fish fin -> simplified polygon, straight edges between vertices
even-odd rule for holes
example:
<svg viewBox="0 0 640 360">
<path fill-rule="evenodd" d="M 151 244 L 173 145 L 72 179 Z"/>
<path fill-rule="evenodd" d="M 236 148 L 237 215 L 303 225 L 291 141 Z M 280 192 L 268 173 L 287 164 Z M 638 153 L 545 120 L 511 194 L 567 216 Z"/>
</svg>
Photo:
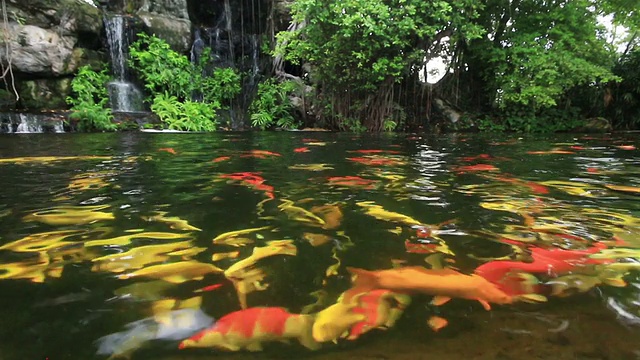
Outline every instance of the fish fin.
<svg viewBox="0 0 640 360">
<path fill-rule="evenodd" d="M 485 310 L 490 311 L 491 309 L 491 305 L 486 301 L 481 299 L 477 299 L 481 304 Z"/>
<path fill-rule="evenodd" d="M 515 296 L 516 299 L 523 302 L 534 303 L 547 302 L 547 297 L 544 296 L 539 294 L 521 294 L 523 295 L 519 295 Z"/>
<path fill-rule="evenodd" d="M 356 278 L 353 280 L 354 288 L 356 288 L 361 292 L 366 292 L 370 290 L 375 289 L 378 285 L 378 277 L 374 272 L 359 268 L 347 267 L 347 271 Z"/>
<path fill-rule="evenodd" d="M 428 320 L 427 322 L 430 328 L 436 332 L 445 327 L 448 325 L 448 320 L 444 318 L 437 316 L 431 316 Z"/>
<path fill-rule="evenodd" d="M 623 280 L 624 279 L 617 277 L 619 278 L 606 278 L 602 280 L 605 284 L 610 286 L 617 287 L 625 287 L 627 286 L 627 282 Z"/>
<path fill-rule="evenodd" d="M 437 295 L 432 299 L 431 304 L 432 305 L 436 306 L 440 306 L 445 304 L 451 300 L 451 298 L 446 296 Z"/>
<path fill-rule="evenodd" d="M 260 342 L 249 343 L 245 348 L 247 348 L 245 349 L 251 352 L 256 352 L 264 350 Z"/>
</svg>

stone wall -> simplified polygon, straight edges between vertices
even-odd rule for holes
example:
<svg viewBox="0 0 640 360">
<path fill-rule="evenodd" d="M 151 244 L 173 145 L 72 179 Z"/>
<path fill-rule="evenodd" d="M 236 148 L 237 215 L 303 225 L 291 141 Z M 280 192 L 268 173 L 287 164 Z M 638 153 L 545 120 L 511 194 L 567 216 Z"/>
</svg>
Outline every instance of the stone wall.
<svg viewBox="0 0 640 360">
<path fill-rule="evenodd" d="M 98 65 L 102 59 L 100 35 L 102 30 L 102 17 L 99 9 L 81 0 L 7 0 L 7 14 L 10 21 L 4 28 L 0 50 L 0 59 L 5 65 L 10 64 L 16 79 L 15 83 L 20 97 L 17 106 L 30 110 L 38 110 L 60 109 L 66 106 L 64 100 L 70 91 L 69 85 L 71 77 L 80 66 L 87 64 Z M 0 103 L 6 107 L 16 106 L 11 90 L 1 92 L 4 96 Z"/>
<path fill-rule="evenodd" d="M 14 73 L 16 86 L 21 99 L 16 102 L 12 89 L 0 89 L 0 110 L 38 111 L 66 109 L 65 97 L 71 95 L 70 82 L 78 68 L 88 64 L 98 71 L 108 59 L 103 18 L 112 14 L 127 14 L 139 19 L 147 33 L 154 34 L 168 42 L 174 50 L 187 54 L 193 42 L 192 27 L 208 26 L 204 22 L 220 16 L 212 10 L 221 7 L 223 0 L 6 0 L 9 21 L 0 39 L 0 60 L 5 66 L 10 63 Z M 244 12 L 234 10 L 234 31 L 238 33 L 260 34 L 266 31 L 267 21 L 276 26 L 276 31 L 285 29 L 288 24 L 288 6 L 291 0 L 230 0 L 235 9 L 242 8 Z M 256 8 L 266 13 L 254 14 Z M 206 10 L 214 16 L 208 20 Z M 267 20 L 267 11 L 274 17 Z M 243 29 L 235 29 L 242 24 Z"/>
</svg>

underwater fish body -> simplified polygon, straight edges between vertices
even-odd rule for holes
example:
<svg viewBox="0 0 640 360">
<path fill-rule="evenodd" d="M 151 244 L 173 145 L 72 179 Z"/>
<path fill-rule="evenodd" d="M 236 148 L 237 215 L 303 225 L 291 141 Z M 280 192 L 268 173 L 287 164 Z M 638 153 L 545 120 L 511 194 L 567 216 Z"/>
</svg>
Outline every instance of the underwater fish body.
<svg viewBox="0 0 640 360">
<path fill-rule="evenodd" d="M 124 357 L 128 357 L 136 350 L 145 345 L 148 341 L 157 340 L 178 340 L 189 336 L 209 326 L 213 323 L 213 319 L 207 315 L 200 309 L 182 309 L 166 312 L 162 318 L 163 320 L 159 321 L 154 317 L 150 317 L 127 324 L 124 331 L 119 332 L 104 336 L 95 342 L 98 346 L 97 354 L 102 355 L 111 355 L 112 358 Z"/>
<path fill-rule="evenodd" d="M 516 271 L 533 274 L 543 274 L 556 276 L 570 272 L 580 267 L 588 265 L 597 265 L 606 263 L 612 261 L 605 259 L 593 259 L 588 256 L 598 253 L 603 250 L 606 246 L 597 243 L 596 245 L 583 250 L 545 249 L 534 247 L 531 250 L 531 256 L 534 262 L 526 262 L 502 260 L 490 261 L 476 268 L 475 273 L 480 276 L 495 284 L 503 283 L 508 274 Z M 518 293 L 519 289 L 512 287 L 510 288 L 505 286 L 500 289 L 508 292 L 513 295 Z"/>
<path fill-rule="evenodd" d="M 363 292 L 374 289 L 386 289 L 402 293 L 422 293 L 435 296 L 433 303 L 438 306 L 445 303 L 451 298 L 461 298 L 479 301 L 486 310 L 492 309 L 489 303 L 504 304 L 510 304 L 515 300 L 501 290 L 494 284 L 477 275 L 466 275 L 450 269 L 435 270 L 417 266 L 385 270 L 371 271 L 355 268 L 346 268 L 350 273 L 356 276 L 352 292 Z"/>
<path fill-rule="evenodd" d="M 351 327 L 347 339 L 352 340 L 356 339 L 363 334 L 371 330 L 378 328 L 386 329 L 392 327 L 400 316 L 404 312 L 404 308 L 410 304 L 411 300 L 409 295 L 397 293 L 384 289 L 376 289 L 365 294 L 359 298 L 359 305 L 355 307 L 352 311 L 357 314 L 363 314 L 366 318 L 362 321 L 357 323 Z"/>
<path fill-rule="evenodd" d="M 284 308 L 274 307 L 254 307 L 247 309 L 233 312 L 221 318 L 211 327 L 200 332 L 189 338 L 182 341 L 179 346 L 180 349 L 191 348 L 215 348 L 228 351 L 237 351 L 245 349 L 251 351 L 262 351 L 262 343 L 273 341 L 280 341 L 293 338 L 298 339 L 302 345 L 310 349 L 316 349 L 320 346 L 312 339 L 311 332 L 313 317 L 309 315 L 290 314 Z"/>
</svg>

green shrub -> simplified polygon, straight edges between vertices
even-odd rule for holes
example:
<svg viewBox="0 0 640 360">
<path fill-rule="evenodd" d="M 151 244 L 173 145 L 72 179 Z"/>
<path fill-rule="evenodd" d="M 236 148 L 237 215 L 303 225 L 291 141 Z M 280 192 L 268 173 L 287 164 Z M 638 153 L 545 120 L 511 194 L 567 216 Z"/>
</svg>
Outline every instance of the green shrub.
<svg viewBox="0 0 640 360">
<path fill-rule="evenodd" d="M 210 58 L 208 49 L 203 53 L 200 64 L 192 64 L 186 56 L 173 51 L 165 41 L 154 36 L 149 36 L 145 34 L 138 34 L 138 40 L 131 45 L 129 51 L 131 58 L 129 66 L 136 71 L 145 84 L 145 88 L 149 94 L 147 101 L 151 103 L 151 108 L 170 129 L 196 131 L 214 131 L 217 126 L 216 110 L 227 108 L 231 100 L 235 98 L 241 91 L 241 80 L 239 75 L 233 68 L 217 68 L 213 70 L 211 76 L 206 76 L 206 70 L 212 66 L 208 62 Z M 201 101 L 193 101 L 196 94 L 201 94 Z"/>
<path fill-rule="evenodd" d="M 67 97 L 66 102 L 72 106 L 69 118 L 77 122 L 77 127 L 78 131 L 113 131 L 117 129 L 117 125 L 113 121 L 113 116 L 110 108 L 107 107 L 109 100 L 106 85 L 111 79 L 106 68 L 99 72 L 94 71 L 88 66 L 84 66 L 78 69 L 77 75 L 72 81 L 71 86 L 75 97 Z"/>
<path fill-rule="evenodd" d="M 212 121 L 215 117 L 215 108 L 210 104 L 187 100 L 181 103 L 176 96 L 165 94 L 160 94 L 155 97 L 151 106 L 151 110 L 166 124 L 168 128 L 173 130 L 196 131 L 216 131 L 216 123 Z"/>
<path fill-rule="evenodd" d="M 285 129 L 293 129 L 299 127 L 292 114 L 293 108 L 289 95 L 299 87 L 296 82 L 289 80 L 278 82 L 273 79 L 269 79 L 259 84 L 257 94 L 249 108 L 252 125 L 261 128 L 262 130 L 275 126 Z"/>
</svg>

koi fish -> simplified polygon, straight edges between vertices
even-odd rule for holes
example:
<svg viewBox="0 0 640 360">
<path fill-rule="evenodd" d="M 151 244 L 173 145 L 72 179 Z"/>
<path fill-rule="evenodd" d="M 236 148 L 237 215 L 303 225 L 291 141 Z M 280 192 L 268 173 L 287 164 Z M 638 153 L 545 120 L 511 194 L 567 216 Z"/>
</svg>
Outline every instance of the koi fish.
<svg viewBox="0 0 640 360">
<path fill-rule="evenodd" d="M 608 189 L 621 192 L 633 194 L 640 194 L 640 187 L 632 186 L 625 186 L 609 184 L 605 184 L 604 186 Z"/>
<path fill-rule="evenodd" d="M 527 151 L 527 154 L 538 155 L 557 154 L 574 154 L 574 152 L 572 151 L 556 149 L 552 149 L 554 150 L 542 151 Z"/>
<path fill-rule="evenodd" d="M 97 355 L 111 355 L 111 358 L 129 357 L 136 350 L 140 348 L 150 341 L 155 340 L 179 340 L 191 335 L 211 325 L 214 320 L 199 309 L 180 309 L 182 310 L 171 311 L 166 313 L 162 321 L 158 321 L 156 317 L 150 317 L 127 324 L 124 331 L 115 333 L 102 337 L 96 341 L 98 346 Z"/>
<path fill-rule="evenodd" d="M 505 284 L 504 281 L 509 273 L 516 272 L 523 272 L 531 274 L 544 274 L 556 276 L 569 272 L 581 266 L 602 264 L 608 262 L 612 262 L 612 260 L 600 259 L 593 259 L 588 256 L 599 252 L 607 246 L 597 243 L 595 246 L 582 250 L 549 249 L 549 250 L 536 247 L 531 248 L 531 252 L 532 262 L 526 262 L 499 260 L 487 262 L 475 269 L 474 273 L 499 286 L 503 291 L 513 294 L 517 294 L 519 290 Z"/>
<path fill-rule="evenodd" d="M 233 231 L 227 232 L 219 235 L 211 241 L 215 244 L 226 244 L 229 239 L 235 238 L 241 236 L 239 235 L 244 235 L 263 230 L 271 229 L 271 226 L 262 226 L 264 227 L 251 228 Z"/>
<path fill-rule="evenodd" d="M 370 189 L 374 188 L 378 181 L 373 180 L 365 179 L 358 176 L 341 176 L 339 177 L 329 177 L 328 180 L 331 185 L 337 185 L 351 187 L 358 187 L 366 189 Z"/>
<path fill-rule="evenodd" d="M 389 290 L 383 289 L 376 289 L 365 294 L 359 298 L 359 305 L 353 308 L 352 312 L 356 314 L 361 314 L 365 315 L 365 319 L 352 326 L 347 337 L 348 340 L 355 340 L 363 334 L 374 329 L 387 329 L 393 326 L 405 309 L 411 302 L 411 297 L 405 294 L 395 293 Z"/>
<path fill-rule="evenodd" d="M 292 338 L 298 339 L 301 344 L 311 350 L 316 350 L 320 346 L 311 336 L 313 317 L 309 315 L 290 314 L 284 308 L 274 307 L 254 307 L 247 309 L 233 312 L 222 317 L 213 326 L 198 333 L 183 341 L 178 345 L 179 349 L 192 348 L 215 348 L 228 351 L 238 351 L 244 349 L 251 351 L 261 351 L 263 343 L 271 341 L 281 341 Z"/>
<path fill-rule="evenodd" d="M 365 154 L 377 154 L 384 153 L 395 154 L 399 154 L 402 152 L 395 150 L 391 150 L 373 149 L 363 149 L 359 150 L 354 150 L 349 152 L 353 152 Z"/>
<path fill-rule="evenodd" d="M 494 180 L 510 183 L 520 186 L 527 187 L 534 193 L 541 194 L 549 194 L 549 188 L 541 184 L 531 181 L 527 181 L 519 179 L 502 176 L 498 176 L 494 177 L 487 177 Z"/>
<path fill-rule="evenodd" d="M 212 162 L 216 163 L 219 162 L 226 161 L 231 159 L 231 157 L 227 156 L 222 156 L 218 157 L 212 160 Z"/>
<path fill-rule="evenodd" d="M 202 230 L 191 225 L 185 220 L 178 217 L 166 217 L 167 212 L 163 211 L 155 211 L 153 216 L 142 216 L 142 219 L 149 222 L 156 221 L 164 223 L 169 225 L 173 229 L 187 231 L 200 231 Z"/>
<path fill-rule="evenodd" d="M 347 267 L 347 270 L 355 277 L 353 289 L 349 291 L 365 292 L 375 289 L 386 289 L 401 293 L 422 293 L 435 296 L 431 303 L 437 306 L 445 304 L 453 297 L 479 301 L 486 310 L 491 310 L 490 303 L 503 304 L 512 304 L 515 299 L 501 290 L 497 286 L 479 275 L 466 275 L 451 269 L 431 270 L 417 266 L 375 271 Z"/>
<path fill-rule="evenodd" d="M 308 147 L 298 147 L 300 148 L 295 148 L 293 151 L 296 153 L 301 153 L 308 152 L 310 151 Z"/>
<path fill-rule="evenodd" d="M 336 342 L 340 338 L 348 336 L 350 327 L 367 319 L 364 314 L 353 312 L 358 305 L 358 299 L 364 294 L 360 293 L 351 296 L 346 300 L 343 298 L 339 301 L 316 314 L 312 329 L 312 337 L 317 342 L 326 342 L 331 341 Z"/>
<path fill-rule="evenodd" d="M 273 200 L 274 196 L 274 187 L 269 185 L 264 184 L 265 179 L 258 174 L 260 173 L 244 172 L 239 173 L 227 174 L 220 175 L 221 178 L 224 178 L 241 181 L 243 183 L 248 185 L 254 189 L 260 191 L 264 191 L 266 196 Z"/>
<path fill-rule="evenodd" d="M 176 284 L 182 283 L 193 279 L 202 280 L 206 274 L 213 273 L 222 273 L 223 270 L 210 264 L 207 264 L 196 261 L 182 261 L 178 262 L 162 264 L 149 266 L 133 272 L 118 275 L 118 279 L 128 279 L 136 277 L 148 277 L 165 280 L 165 281 Z"/>
<path fill-rule="evenodd" d="M 499 168 L 495 167 L 494 165 L 488 164 L 475 164 L 477 165 L 458 166 L 453 168 L 452 170 L 460 174 L 467 172 L 486 171 L 499 171 Z"/>
<path fill-rule="evenodd" d="M 347 158 L 347 160 L 370 166 L 385 166 L 402 165 L 406 163 L 397 159 L 378 157 L 353 157 L 351 158 Z"/>
<path fill-rule="evenodd" d="M 263 150 L 251 150 L 239 156 L 242 157 L 246 157 L 261 158 L 263 159 L 269 157 L 279 157 L 282 155 L 281 154 L 274 152 Z"/>
<path fill-rule="evenodd" d="M 410 226 L 415 226 L 419 227 L 424 226 L 421 222 L 409 216 L 402 214 L 386 210 L 381 206 L 376 204 L 372 201 L 363 201 L 355 203 L 359 206 L 365 208 L 365 213 L 368 215 L 380 220 L 395 222 L 404 224 Z"/>
<path fill-rule="evenodd" d="M 309 225 L 322 227 L 326 224 L 324 220 L 313 213 L 303 208 L 294 205 L 293 201 L 285 199 L 282 199 L 282 203 L 278 207 L 279 210 L 285 212 L 290 219 L 298 221 L 309 224 Z"/>
<path fill-rule="evenodd" d="M 268 286 L 261 283 L 266 275 L 261 269 L 255 267 L 256 263 L 261 259 L 275 255 L 288 255 L 293 256 L 297 255 L 297 249 L 292 240 L 278 240 L 267 242 L 267 246 L 254 248 L 251 256 L 237 262 L 224 271 L 224 275 L 233 283 L 237 293 L 240 305 L 243 309 L 247 309 L 247 294 L 257 290 L 265 290 Z"/>
<path fill-rule="evenodd" d="M 164 151 L 174 155 L 178 154 L 177 153 L 173 148 L 159 148 L 158 151 Z"/>
</svg>

